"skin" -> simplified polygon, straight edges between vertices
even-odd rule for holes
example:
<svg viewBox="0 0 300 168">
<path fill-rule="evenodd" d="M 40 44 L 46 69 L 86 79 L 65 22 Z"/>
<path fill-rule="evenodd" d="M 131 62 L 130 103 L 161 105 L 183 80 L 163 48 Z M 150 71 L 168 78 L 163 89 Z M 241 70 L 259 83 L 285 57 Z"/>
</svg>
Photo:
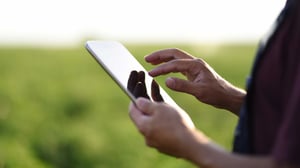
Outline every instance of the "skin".
<svg viewBox="0 0 300 168">
<path fill-rule="evenodd" d="M 186 76 L 187 80 L 180 79 L 176 78 L 168 78 L 166 81 L 166 85 L 171 89 L 176 91 L 183 92 L 190 94 L 194 96 L 200 101 L 204 103 L 212 105 L 219 108 L 223 108 L 228 110 L 238 115 L 238 113 L 246 93 L 245 91 L 234 86 L 225 80 L 219 75 L 203 60 L 192 56 L 180 50 L 176 49 L 165 49 L 167 50 L 158 51 L 144 58 L 149 63 L 156 65 L 161 64 L 149 72 L 149 75 L 155 77 L 160 75 L 164 75 L 170 73 L 175 73 L 179 72 Z"/>
<path fill-rule="evenodd" d="M 206 168 L 267 168 L 296 167 L 286 164 L 279 164 L 274 161 L 271 156 L 250 156 L 234 154 L 226 151 L 211 140 L 199 130 L 189 123 L 185 116 L 185 112 L 174 108 L 163 102 L 153 102 L 148 99 L 142 98 L 138 98 L 135 105 L 131 103 L 129 107 L 129 113 L 132 120 L 145 139 L 146 144 L 150 147 L 156 148 L 158 151 L 172 156 L 185 159 L 199 166 Z M 157 66 L 148 73 L 154 77 L 170 73 L 179 72 L 186 76 L 186 80 L 175 78 L 167 78 L 166 83 L 167 87 L 173 90 L 190 94 L 194 96 L 200 101 L 214 106 L 220 108 L 226 109 L 237 115 L 247 93 L 243 90 L 235 87 L 218 75 L 205 61 L 196 58 L 178 49 L 166 49 L 151 54 L 145 57 L 145 61 Z"/>
</svg>

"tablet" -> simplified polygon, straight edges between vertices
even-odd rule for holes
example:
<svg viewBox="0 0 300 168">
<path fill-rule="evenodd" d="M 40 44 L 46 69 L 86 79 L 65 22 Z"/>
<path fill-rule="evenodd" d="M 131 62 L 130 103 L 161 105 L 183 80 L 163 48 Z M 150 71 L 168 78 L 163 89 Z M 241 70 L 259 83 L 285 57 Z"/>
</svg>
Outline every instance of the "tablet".
<svg viewBox="0 0 300 168">
<path fill-rule="evenodd" d="M 86 48 L 89 52 L 102 67 L 118 85 L 127 95 L 132 101 L 134 103 L 136 99 L 134 95 L 127 89 L 127 84 L 131 71 L 135 70 L 138 71 L 145 71 L 145 82 L 147 90 L 149 97 L 151 94 L 151 83 L 153 78 L 147 74 L 146 70 L 135 58 L 127 49 L 126 47 L 119 42 L 115 41 L 86 41 Z M 160 87 L 160 91 L 161 95 L 166 103 L 174 106 L 178 106 L 172 98 L 165 92 L 163 88 Z"/>
</svg>

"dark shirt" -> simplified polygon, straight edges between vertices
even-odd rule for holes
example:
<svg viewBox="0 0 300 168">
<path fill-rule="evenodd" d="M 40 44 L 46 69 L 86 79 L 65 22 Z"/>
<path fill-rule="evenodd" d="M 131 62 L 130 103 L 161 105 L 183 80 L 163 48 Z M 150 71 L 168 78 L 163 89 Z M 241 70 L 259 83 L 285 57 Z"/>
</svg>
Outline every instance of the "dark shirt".
<svg viewBox="0 0 300 168">
<path fill-rule="evenodd" d="M 285 9 L 279 18 L 278 25 L 267 43 L 259 53 L 253 70 L 251 82 L 247 92 L 246 102 L 241 113 L 242 117 L 238 127 L 242 127 L 242 129 L 238 129 L 237 134 L 242 133 L 244 137 L 239 139 L 238 134 L 235 142 L 235 152 L 252 154 L 257 155 L 271 155 L 277 161 L 281 163 L 287 163 L 300 165 L 300 4 L 298 0 L 288 0 Z"/>
<path fill-rule="evenodd" d="M 253 153 L 260 154 L 272 154 L 277 161 L 284 162 L 291 162 L 300 164 L 300 7 L 298 2 L 295 2 L 288 10 L 282 22 L 268 47 L 265 51 L 258 65 L 253 83 L 252 95 L 249 100 L 249 113 L 251 113 L 252 121 L 252 131 Z M 287 3 L 292 3 L 291 1 Z"/>
</svg>

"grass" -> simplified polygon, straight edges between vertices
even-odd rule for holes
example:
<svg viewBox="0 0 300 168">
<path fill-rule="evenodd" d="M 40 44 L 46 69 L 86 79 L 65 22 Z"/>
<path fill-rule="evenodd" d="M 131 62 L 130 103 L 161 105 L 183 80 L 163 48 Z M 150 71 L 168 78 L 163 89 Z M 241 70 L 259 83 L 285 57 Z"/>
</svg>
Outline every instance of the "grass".
<svg viewBox="0 0 300 168">
<path fill-rule="evenodd" d="M 186 161 L 167 156 L 145 146 L 144 141 L 128 117 L 128 106 L 129 100 L 87 52 L 81 44 L 79 47 L 69 48 L 25 48 L 21 47 L 11 48 L 0 48 L 0 168 L 13 168 L 17 167 L 30 168 L 39 168 L 43 167 L 52 168 L 69 168 L 94 167 L 109 168 L 114 167 L 123 168 L 149 168 L 156 167 L 169 168 L 196 167 Z M 249 73 L 255 49 L 255 45 L 222 45 L 218 46 L 169 44 L 170 45 L 152 44 L 125 44 L 129 49 L 149 70 L 152 66 L 143 63 L 143 56 L 159 49 L 168 48 L 180 48 L 194 55 L 204 59 L 220 74 L 234 84 L 240 87 L 244 87 L 246 77 Z M 191 96 L 185 94 L 172 92 L 166 89 L 179 105 L 191 115 L 196 126 L 221 145 L 230 150 L 233 137 L 233 130 L 238 119 L 229 113 L 198 102 Z M 163 84 L 164 77 L 158 77 L 159 83 Z"/>
</svg>

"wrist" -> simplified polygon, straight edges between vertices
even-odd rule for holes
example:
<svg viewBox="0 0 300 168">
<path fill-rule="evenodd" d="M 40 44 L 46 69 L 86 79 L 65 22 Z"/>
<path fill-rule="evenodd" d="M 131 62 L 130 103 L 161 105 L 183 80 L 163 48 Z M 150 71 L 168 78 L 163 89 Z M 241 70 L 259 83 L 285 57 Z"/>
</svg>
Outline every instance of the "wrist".
<svg viewBox="0 0 300 168">
<path fill-rule="evenodd" d="M 244 101 L 246 95 L 246 91 L 242 89 L 238 88 L 234 86 L 228 82 L 224 80 L 225 85 L 224 83 L 226 89 L 223 90 L 225 90 L 224 97 L 224 109 L 228 110 L 237 115 L 238 116 L 239 116 L 239 112 L 242 105 Z"/>
<path fill-rule="evenodd" d="M 228 110 L 232 112 L 238 116 L 239 116 L 239 113 L 242 105 L 244 101 L 246 95 L 246 91 L 243 90 L 238 88 L 233 88 L 233 90 L 230 95 L 228 104 L 229 106 L 228 105 Z"/>
<path fill-rule="evenodd" d="M 192 130 L 192 133 L 189 140 L 187 144 L 186 150 L 184 158 L 185 159 L 195 164 L 196 165 L 203 167 L 209 167 L 210 164 L 211 166 L 212 159 L 211 161 L 211 157 L 208 157 L 210 152 L 207 147 L 210 145 L 207 145 L 211 143 L 208 137 L 207 137 L 201 132 L 195 129 L 196 130 Z"/>
<path fill-rule="evenodd" d="M 184 159 L 188 160 L 194 164 L 201 167 L 206 168 L 213 168 L 226 167 L 230 167 L 229 160 L 232 160 L 232 154 L 226 151 L 222 148 L 216 144 L 214 143 L 201 132 L 197 130 L 193 130 L 193 133 L 190 141 L 188 144 L 186 156 Z"/>
</svg>

